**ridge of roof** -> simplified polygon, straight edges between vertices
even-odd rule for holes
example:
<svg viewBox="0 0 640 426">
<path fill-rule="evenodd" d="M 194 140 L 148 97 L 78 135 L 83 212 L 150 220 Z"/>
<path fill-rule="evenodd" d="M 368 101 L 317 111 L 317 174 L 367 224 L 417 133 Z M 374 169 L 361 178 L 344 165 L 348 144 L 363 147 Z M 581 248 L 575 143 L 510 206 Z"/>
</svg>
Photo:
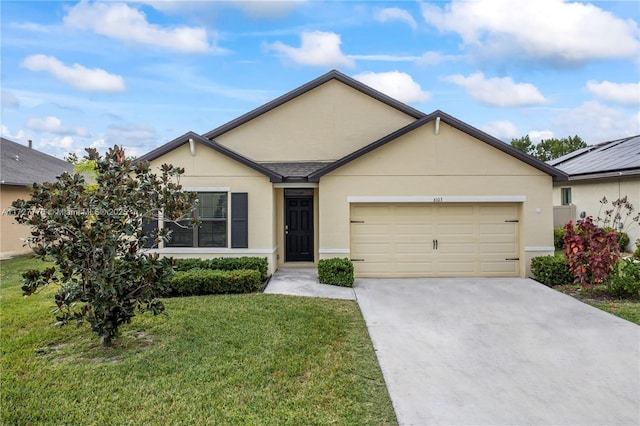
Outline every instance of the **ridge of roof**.
<svg viewBox="0 0 640 426">
<path fill-rule="evenodd" d="M 283 176 L 268 168 L 263 166 L 248 158 L 214 141 L 212 141 L 192 131 L 190 131 L 136 159 L 135 162 L 151 161 L 188 142 L 192 139 L 220 153 L 269 177 L 271 182 L 282 182 Z"/>
<path fill-rule="evenodd" d="M 406 134 L 438 118 L 442 121 L 463 132 L 526 163 L 539 170 L 552 176 L 554 181 L 567 181 L 568 175 L 562 171 L 537 159 L 486 133 L 440 110 L 437 110 L 389 134 L 358 150 L 353 152 L 309 175 L 308 180 L 312 182 L 318 182 L 322 176 Z"/>
<path fill-rule="evenodd" d="M 418 119 L 424 117 L 424 113 L 383 93 L 372 88 L 334 69 L 315 79 L 249 112 L 208 132 L 203 134 L 203 137 L 211 140 L 239 126 L 248 122 L 257 117 L 274 109 L 283 104 L 314 89 L 331 80 L 336 80 L 373 98 L 403 112 L 412 117 Z"/>
<path fill-rule="evenodd" d="M 2 137 L 0 153 L 1 158 L 0 163 L 0 183 L 4 185 L 19 186 L 25 186 L 48 181 L 54 181 L 57 177 L 65 172 L 71 173 L 74 169 L 73 165 L 65 161 L 45 153 L 13 141 Z"/>
</svg>

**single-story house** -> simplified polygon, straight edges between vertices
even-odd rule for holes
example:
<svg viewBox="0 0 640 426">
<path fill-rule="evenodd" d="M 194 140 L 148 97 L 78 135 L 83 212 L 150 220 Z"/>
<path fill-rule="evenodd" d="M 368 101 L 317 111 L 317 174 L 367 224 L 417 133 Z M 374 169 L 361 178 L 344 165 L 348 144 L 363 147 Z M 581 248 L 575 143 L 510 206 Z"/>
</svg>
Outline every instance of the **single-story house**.
<svg viewBox="0 0 640 426">
<path fill-rule="evenodd" d="M 640 135 L 601 143 L 578 150 L 547 163 L 568 174 L 568 181 L 555 181 L 553 195 L 554 211 L 554 227 L 562 226 L 571 220 L 575 223 L 577 219 L 592 216 L 596 221 L 598 217 L 605 220 L 605 211 L 615 209 L 612 202 L 625 197 L 635 210 L 627 217 L 628 209 L 623 209 L 624 214 L 621 221 L 610 221 L 607 225 L 627 232 L 630 238 L 630 246 L 625 248 L 632 251 L 635 247 L 634 242 L 640 238 L 640 227 L 638 223 L 638 213 L 640 209 Z M 606 205 L 601 202 L 604 197 L 607 201 Z"/>
<path fill-rule="evenodd" d="M 24 246 L 24 239 L 30 235 L 29 228 L 14 221 L 11 215 L 11 203 L 18 199 L 30 199 L 31 197 L 28 187 L 33 184 L 55 181 L 57 177 L 65 172 L 71 172 L 74 166 L 69 163 L 31 148 L 31 142 L 26 146 L 1 137 L 0 154 L 0 186 L 1 190 L 0 201 L 0 206 L 2 213 L 0 217 L 0 257 L 4 258 L 26 253 L 31 251 L 29 247 Z"/>
<path fill-rule="evenodd" d="M 185 168 L 181 181 L 186 190 L 198 191 L 201 228 L 193 230 L 174 226 L 173 240 L 156 251 L 173 257 L 267 256 L 272 271 L 283 266 L 313 266 L 321 258 L 346 257 L 353 260 L 357 277 L 459 276 L 528 276 L 530 258 L 554 253 L 552 196 L 553 182 L 566 180 L 566 174 L 443 112 L 425 114 L 334 70 L 203 135 L 189 132 L 139 158 L 158 168 L 164 162 Z"/>
</svg>

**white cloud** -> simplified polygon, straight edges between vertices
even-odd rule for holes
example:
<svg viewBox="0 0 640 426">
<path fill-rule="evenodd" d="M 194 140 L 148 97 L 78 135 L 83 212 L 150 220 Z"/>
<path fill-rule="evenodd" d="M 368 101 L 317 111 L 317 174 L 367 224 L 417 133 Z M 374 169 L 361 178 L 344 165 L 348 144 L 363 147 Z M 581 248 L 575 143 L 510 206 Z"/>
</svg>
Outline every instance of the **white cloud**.
<svg viewBox="0 0 640 426">
<path fill-rule="evenodd" d="M 485 78 L 483 73 L 476 73 L 467 77 L 460 75 L 452 75 L 444 77 L 444 80 L 455 84 L 464 89 L 472 97 L 480 103 L 493 106 L 508 107 L 522 106 L 540 104 L 546 103 L 547 101 L 534 85 L 526 83 L 515 83 L 510 77 L 494 78 Z"/>
<path fill-rule="evenodd" d="M 467 47 L 477 48 L 478 54 L 505 58 L 510 61 L 515 60 L 514 56 L 522 55 L 530 58 L 562 63 L 578 63 L 590 60 L 617 58 L 637 58 L 640 47 L 638 24 L 631 19 L 622 19 L 594 5 L 560 0 L 516 1 L 510 0 L 477 0 L 473 1 L 455 0 L 442 8 L 430 3 L 422 3 L 421 8 L 425 21 L 443 32 L 454 32 L 459 34 Z"/>
<path fill-rule="evenodd" d="M 435 51 L 428 51 L 424 53 L 417 61 L 418 64 L 423 65 L 438 65 L 442 63 L 452 61 L 459 60 L 462 56 L 454 55 L 445 55 L 439 52 Z"/>
<path fill-rule="evenodd" d="M 417 24 L 415 20 L 411 14 L 407 11 L 400 8 L 395 7 L 391 8 L 386 8 L 379 10 L 375 13 L 374 18 L 375 19 L 380 22 L 396 21 L 400 21 L 405 23 L 409 25 L 413 30 L 417 29 Z"/>
<path fill-rule="evenodd" d="M 294 62 L 303 65 L 307 65 L 329 67 L 337 67 L 341 66 L 350 67 L 354 67 L 354 61 L 343 54 L 340 49 L 341 39 L 338 34 L 328 32 L 315 31 L 301 33 L 301 47 L 297 48 L 286 45 L 278 41 L 274 43 L 267 45 L 268 48 L 281 53 Z"/>
<path fill-rule="evenodd" d="M 171 28 L 166 28 L 149 23 L 146 16 L 143 12 L 124 3 L 110 2 L 91 3 L 82 1 L 70 9 L 68 14 L 64 18 L 64 24 L 70 27 L 85 30 L 89 30 L 101 35 L 126 42 L 131 42 L 162 47 L 177 51 L 191 53 L 206 53 L 216 50 L 208 43 L 206 28 L 195 28 L 183 26 Z"/>
<path fill-rule="evenodd" d="M 109 73 L 99 68 L 89 69 L 77 63 L 69 67 L 54 57 L 40 54 L 28 56 L 20 65 L 34 72 L 45 71 L 50 73 L 59 80 L 80 90 L 93 91 L 102 91 L 113 92 L 126 90 L 124 79 L 120 76 Z"/>
<path fill-rule="evenodd" d="M 54 155 L 59 157 L 67 154 L 70 152 L 76 152 L 79 150 L 74 148 L 74 141 L 72 137 L 68 136 L 65 136 L 60 138 L 42 138 L 37 144 L 37 148 L 39 148 L 43 151 L 51 153 L 52 150 Z"/>
<path fill-rule="evenodd" d="M 535 144 L 539 143 L 542 139 L 546 140 L 554 138 L 554 132 L 550 130 L 533 130 L 528 133 L 528 135 L 531 141 Z"/>
<path fill-rule="evenodd" d="M 615 83 L 607 81 L 597 82 L 593 80 L 587 81 L 587 89 L 598 98 L 602 100 L 617 103 L 624 105 L 636 105 L 640 104 L 640 83 Z"/>
<path fill-rule="evenodd" d="M 20 129 L 17 133 L 13 134 L 6 125 L 2 124 L 0 127 L 1 135 L 4 137 L 14 141 L 20 140 L 24 138 L 25 136 L 24 132 Z"/>
<path fill-rule="evenodd" d="M 366 72 L 354 75 L 353 78 L 393 98 L 405 103 L 422 103 L 427 102 L 430 98 L 430 94 L 422 89 L 420 85 L 409 75 L 400 71 L 382 72 L 383 73 Z"/>
<path fill-rule="evenodd" d="M 568 135 L 577 135 L 584 139 L 587 143 L 596 143 L 623 137 L 636 135 L 640 134 L 640 113 L 636 112 L 631 114 L 621 109 L 612 108 L 595 101 L 588 101 L 573 109 L 559 114 L 552 120 L 552 124 L 555 129 L 557 134 Z"/>
<path fill-rule="evenodd" d="M 521 136 L 516 125 L 511 122 L 507 120 L 498 120 L 487 124 L 481 127 L 481 130 L 499 139 L 509 141 L 514 138 L 517 138 Z"/>
<path fill-rule="evenodd" d="M 71 134 L 82 137 L 88 137 L 89 135 L 88 131 L 84 128 L 79 127 L 77 128 L 69 128 L 62 125 L 62 122 L 58 117 L 50 116 L 43 119 L 39 118 L 32 118 L 27 121 L 26 126 L 32 130 L 43 132 L 66 135 Z"/>
</svg>

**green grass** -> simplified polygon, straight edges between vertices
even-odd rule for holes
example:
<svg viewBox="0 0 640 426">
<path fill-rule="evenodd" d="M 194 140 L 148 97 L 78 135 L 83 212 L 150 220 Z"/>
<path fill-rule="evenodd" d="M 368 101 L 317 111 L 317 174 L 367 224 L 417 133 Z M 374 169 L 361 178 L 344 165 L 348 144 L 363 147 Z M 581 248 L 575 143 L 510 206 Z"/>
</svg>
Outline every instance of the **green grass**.
<svg viewBox="0 0 640 426">
<path fill-rule="evenodd" d="M 319 424 L 382 425 L 397 424 L 394 412 L 361 314 L 355 302 L 259 294 L 165 299 L 169 316 L 138 315 L 122 331 L 122 335 L 113 348 L 103 348 L 89 328 L 53 327 L 53 287 L 26 299 L 21 296 L 21 271 L 44 265 L 25 256 L 1 262 L 0 319 L 1 423 L 6 424 L 84 424 L 143 424 L 202 425 L 206 424 L 307 425 Z"/>
<path fill-rule="evenodd" d="M 600 309 L 625 319 L 636 324 L 640 325 L 640 301 L 611 301 L 609 302 L 591 302 L 592 305 Z"/>
</svg>

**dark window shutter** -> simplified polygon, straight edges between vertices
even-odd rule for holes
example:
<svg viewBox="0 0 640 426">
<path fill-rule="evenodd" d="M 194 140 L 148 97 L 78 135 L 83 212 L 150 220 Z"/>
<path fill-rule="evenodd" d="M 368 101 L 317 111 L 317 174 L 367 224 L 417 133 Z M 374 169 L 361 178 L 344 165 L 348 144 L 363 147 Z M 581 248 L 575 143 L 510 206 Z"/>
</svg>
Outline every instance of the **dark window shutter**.
<svg viewBox="0 0 640 426">
<path fill-rule="evenodd" d="M 231 193 L 231 248 L 248 248 L 248 193 Z"/>
</svg>

